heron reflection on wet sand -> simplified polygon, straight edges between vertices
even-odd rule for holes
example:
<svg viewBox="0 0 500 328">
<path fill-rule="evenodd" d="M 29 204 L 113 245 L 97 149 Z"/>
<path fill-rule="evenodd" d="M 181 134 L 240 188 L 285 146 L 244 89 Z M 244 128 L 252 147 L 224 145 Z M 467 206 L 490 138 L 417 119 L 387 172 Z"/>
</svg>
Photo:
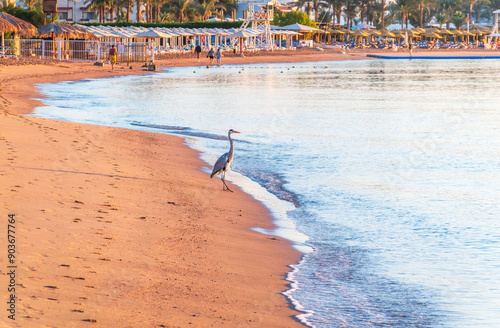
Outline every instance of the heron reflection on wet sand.
<svg viewBox="0 0 500 328">
<path fill-rule="evenodd" d="M 230 167 L 232 163 L 234 154 L 234 148 L 233 141 L 231 137 L 232 133 L 239 133 L 241 132 L 230 129 L 228 132 L 228 138 L 230 143 L 230 147 L 229 152 L 225 153 L 219 158 L 215 164 L 212 172 L 210 176 L 212 178 L 217 175 L 222 173 L 221 178 L 223 185 L 223 190 L 226 190 L 232 192 L 229 188 L 225 182 L 225 173 Z"/>
</svg>

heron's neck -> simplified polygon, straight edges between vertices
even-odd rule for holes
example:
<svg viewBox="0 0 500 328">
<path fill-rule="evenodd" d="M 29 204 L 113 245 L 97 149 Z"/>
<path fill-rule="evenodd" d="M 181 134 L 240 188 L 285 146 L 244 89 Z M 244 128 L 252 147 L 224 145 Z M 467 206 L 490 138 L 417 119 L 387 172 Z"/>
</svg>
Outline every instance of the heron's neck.
<svg viewBox="0 0 500 328">
<path fill-rule="evenodd" d="M 230 144 L 229 157 L 232 158 L 233 156 L 234 148 L 233 139 L 232 139 L 230 134 L 228 134 L 228 137 Z"/>
</svg>

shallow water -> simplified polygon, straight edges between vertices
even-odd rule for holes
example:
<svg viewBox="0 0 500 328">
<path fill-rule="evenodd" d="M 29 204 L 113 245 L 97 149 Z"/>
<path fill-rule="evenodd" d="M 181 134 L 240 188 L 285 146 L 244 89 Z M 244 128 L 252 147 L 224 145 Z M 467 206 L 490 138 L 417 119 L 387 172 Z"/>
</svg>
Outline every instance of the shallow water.
<svg viewBox="0 0 500 328">
<path fill-rule="evenodd" d="M 228 176 L 271 207 L 283 228 L 276 232 L 294 239 L 301 250 L 309 251 L 290 277 L 297 288 L 286 294 L 307 313 L 300 318 L 309 325 L 317 327 L 500 327 L 500 92 L 500 62 L 493 60 L 390 60 L 233 66 L 207 68 L 175 68 L 159 74 L 41 85 L 47 106 L 38 108 L 34 116 L 184 135 L 192 146 L 203 151 L 203 159 L 212 164 L 229 147 L 224 137 L 230 127 L 243 132 L 235 137 L 236 153 L 232 172 Z M 268 195 L 258 186 L 263 186 L 275 196 Z"/>
</svg>

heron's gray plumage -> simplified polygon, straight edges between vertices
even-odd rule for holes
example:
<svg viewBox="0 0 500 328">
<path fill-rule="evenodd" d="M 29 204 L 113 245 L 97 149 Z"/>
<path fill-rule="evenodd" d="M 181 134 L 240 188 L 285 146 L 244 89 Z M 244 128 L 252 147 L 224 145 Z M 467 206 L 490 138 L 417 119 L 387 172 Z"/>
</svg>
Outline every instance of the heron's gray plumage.
<svg viewBox="0 0 500 328">
<path fill-rule="evenodd" d="M 230 153 L 226 153 L 219 157 L 219 158 L 215 164 L 211 175 L 211 178 L 216 175 L 222 173 L 225 169 L 227 165 L 228 161 L 228 154 Z"/>
<path fill-rule="evenodd" d="M 230 167 L 232 163 L 234 155 L 234 148 L 233 141 L 230 134 L 237 133 L 241 133 L 230 128 L 228 132 L 228 138 L 230 142 L 230 150 L 219 158 L 215 164 L 212 172 L 210 177 L 212 178 L 217 175 L 222 173 L 221 178 L 223 185 L 223 190 L 231 191 L 227 186 L 225 182 L 225 173 Z"/>
</svg>

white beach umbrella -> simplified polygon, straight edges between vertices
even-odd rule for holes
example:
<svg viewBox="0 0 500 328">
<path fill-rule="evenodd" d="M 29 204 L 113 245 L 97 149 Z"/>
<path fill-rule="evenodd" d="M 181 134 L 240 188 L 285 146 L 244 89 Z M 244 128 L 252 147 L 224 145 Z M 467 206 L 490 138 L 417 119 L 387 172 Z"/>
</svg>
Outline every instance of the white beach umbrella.
<svg viewBox="0 0 500 328">
<path fill-rule="evenodd" d="M 138 37 L 155 38 L 168 38 L 172 37 L 170 35 L 160 31 L 154 30 L 146 30 L 148 31 L 141 32 L 134 35 L 134 37 Z"/>
<path fill-rule="evenodd" d="M 243 31 L 239 31 L 232 34 L 228 35 L 228 38 L 238 38 L 236 37 L 243 38 L 247 38 L 255 36 L 255 34 L 253 33 L 251 33 L 245 30 L 241 30 Z"/>
<path fill-rule="evenodd" d="M 309 32 L 318 31 L 322 31 L 322 30 L 315 28 L 303 25 L 296 23 L 297 24 L 293 24 L 281 27 L 278 27 L 278 29 L 289 30 L 296 31 Z"/>
</svg>

